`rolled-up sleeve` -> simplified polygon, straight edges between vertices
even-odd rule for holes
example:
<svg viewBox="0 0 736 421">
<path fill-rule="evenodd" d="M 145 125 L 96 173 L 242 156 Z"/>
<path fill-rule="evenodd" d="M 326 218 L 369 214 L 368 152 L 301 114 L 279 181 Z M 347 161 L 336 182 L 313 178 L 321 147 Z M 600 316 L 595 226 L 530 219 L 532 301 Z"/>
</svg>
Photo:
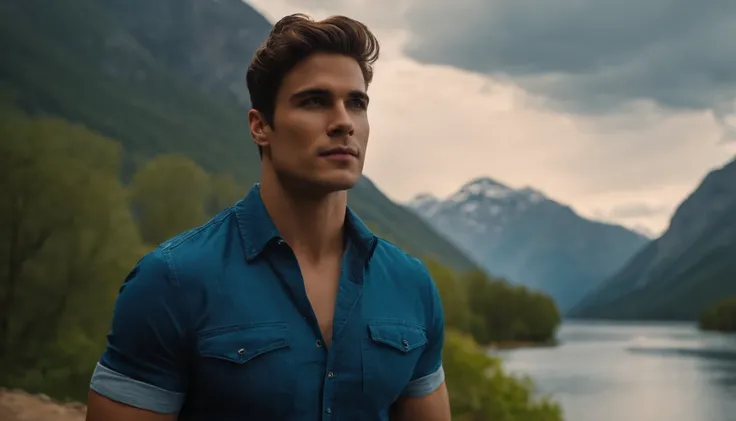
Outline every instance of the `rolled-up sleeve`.
<svg viewBox="0 0 736 421">
<path fill-rule="evenodd" d="M 107 338 L 107 347 L 96 367 L 91 380 L 90 389 L 112 400 L 135 407 L 159 413 L 177 413 L 183 404 L 187 387 L 187 372 L 185 364 L 188 352 L 186 315 L 177 278 L 169 263 L 167 250 L 159 248 L 142 258 L 128 275 L 122 285 L 116 301 L 112 319 L 112 326 Z"/>
<path fill-rule="evenodd" d="M 445 375 L 442 364 L 442 352 L 444 341 L 444 312 L 438 290 L 426 267 L 422 263 L 423 274 L 426 278 L 426 284 L 429 291 L 425 296 L 431 310 L 429 317 L 427 337 L 428 343 L 415 368 L 413 377 L 408 386 L 403 390 L 402 397 L 420 397 L 425 396 L 434 391 L 445 381 Z"/>
</svg>

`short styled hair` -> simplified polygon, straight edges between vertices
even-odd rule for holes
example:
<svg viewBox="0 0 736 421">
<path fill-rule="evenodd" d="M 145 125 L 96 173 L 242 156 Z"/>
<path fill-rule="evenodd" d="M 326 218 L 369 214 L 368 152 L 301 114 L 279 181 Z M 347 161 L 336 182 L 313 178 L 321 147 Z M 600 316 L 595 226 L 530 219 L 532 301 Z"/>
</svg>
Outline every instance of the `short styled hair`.
<svg viewBox="0 0 736 421">
<path fill-rule="evenodd" d="M 284 77 L 290 71 L 301 61 L 316 53 L 331 53 L 344 55 L 355 59 L 361 68 L 367 88 L 373 77 L 373 67 L 379 56 L 380 47 L 377 39 L 365 24 L 344 16 L 333 16 L 320 21 L 316 21 L 304 14 L 293 14 L 283 18 L 275 24 L 263 45 L 257 50 L 247 72 L 247 84 L 253 109 L 258 110 L 269 125 L 274 127 L 275 99 Z"/>
</svg>

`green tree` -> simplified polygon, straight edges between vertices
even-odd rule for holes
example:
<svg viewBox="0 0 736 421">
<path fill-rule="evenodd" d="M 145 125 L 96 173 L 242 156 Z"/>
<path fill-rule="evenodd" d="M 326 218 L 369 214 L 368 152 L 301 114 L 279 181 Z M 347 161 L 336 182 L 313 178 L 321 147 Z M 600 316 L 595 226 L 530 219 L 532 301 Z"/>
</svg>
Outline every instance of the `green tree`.
<svg viewBox="0 0 736 421">
<path fill-rule="evenodd" d="M 210 196 L 210 176 L 190 159 L 182 155 L 162 155 L 147 162 L 135 173 L 131 186 L 131 201 L 134 213 L 138 221 L 143 239 L 147 244 L 158 244 L 182 232 L 189 230 L 206 221 L 208 214 L 207 203 Z"/>
<path fill-rule="evenodd" d="M 210 194 L 205 206 L 208 216 L 212 216 L 224 209 L 231 206 L 245 195 L 246 191 L 232 176 L 226 175 L 214 175 L 210 177 Z"/>
<path fill-rule="evenodd" d="M 0 135 L 0 187 L 4 194 L 0 206 L 0 218 L 4 223 L 0 228 L 0 340 L 0 383 L 56 394 L 81 396 L 81 388 L 69 388 L 74 384 L 87 384 L 109 322 L 101 314 L 110 310 L 121 278 L 137 258 L 140 242 L 135 225 L 128 210 L 125 190 L 117 180 L 119 145 L 81 127 L 71 125 L 61 120 L 45 118 L 31 119 L 15 115 L 2 121 Z"/>
<path fill-rule="evenodd" d="M 495 342 L 531 342 L 538 343 L 552 341 L 557 328 L 561 322 L 561 316 L 554 300 L 546 294 L 533 290 L 521 285 L 513 285 L 503 280 L 494 279 L 479 271 L 473 271 L 464 275 L 461 282 L 468 288 L 468 302 L 471 314 L 471 331 L 475 340 L 482 344 L 487 344 Z"/>
</svg>

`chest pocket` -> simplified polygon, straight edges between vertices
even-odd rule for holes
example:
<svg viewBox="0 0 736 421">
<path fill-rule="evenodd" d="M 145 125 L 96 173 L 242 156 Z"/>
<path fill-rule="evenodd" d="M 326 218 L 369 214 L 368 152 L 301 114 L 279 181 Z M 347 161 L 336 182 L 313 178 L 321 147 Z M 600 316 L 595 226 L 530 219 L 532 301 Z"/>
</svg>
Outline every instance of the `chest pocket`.
<svg viewBox="0 0 736 421">
<path fill-rule="evenodd" d="M 400 320 L 375 320 L 369 322 L 368 328 L 369 337 L 364 343 L 362 351 L 363 369 L 363 390 L 367 397 L 380 407 L 389 405 L 395 401 L 410 381 L 413 375 L 415 367 L 427 343 L 426 329 L 420 325 L 410 324 Z"/>
<path fill-rule="evenodd" d="M 207 395 L 206 402 L 235 411 L 239 408 L 247 409 L 245 413 L 263 416 L 279 416 L 289 409 L 289 404 L 292 400 L 295 381 L 291 350 L 291 337 L 286 323 L 274 322 L 232 327 L 204 333 L 200 337 L 198 343 L 199 360 L 197 365 L 198 371 L 195 381 L 200 393 Z"/>
</svg>

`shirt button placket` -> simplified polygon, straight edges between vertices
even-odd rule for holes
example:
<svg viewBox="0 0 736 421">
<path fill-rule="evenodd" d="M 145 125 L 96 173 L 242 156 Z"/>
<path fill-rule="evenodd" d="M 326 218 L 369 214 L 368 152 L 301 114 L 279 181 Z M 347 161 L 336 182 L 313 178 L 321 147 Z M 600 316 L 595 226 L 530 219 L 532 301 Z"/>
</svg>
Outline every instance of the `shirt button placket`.
<svg viewBox="0 0 736 421">
<path fill-rule="evenodd" d="M 329 419 L 332 413 L 332 409 L 329 405 L 330 399 L 325 399 L 324 405 L 325 404 L 326 405 L 325 412 L 325 419 Z M 335 375 L 333 371 L 329 370 L 328 370 L 326 374 L 328 381 L 334 379 Z M 334 389 L 334 385 L 327 384 L 325 388 L 325 391 L 329 391 L 330 395 L 332 392 L 333 387 Z"/>
</svg>

